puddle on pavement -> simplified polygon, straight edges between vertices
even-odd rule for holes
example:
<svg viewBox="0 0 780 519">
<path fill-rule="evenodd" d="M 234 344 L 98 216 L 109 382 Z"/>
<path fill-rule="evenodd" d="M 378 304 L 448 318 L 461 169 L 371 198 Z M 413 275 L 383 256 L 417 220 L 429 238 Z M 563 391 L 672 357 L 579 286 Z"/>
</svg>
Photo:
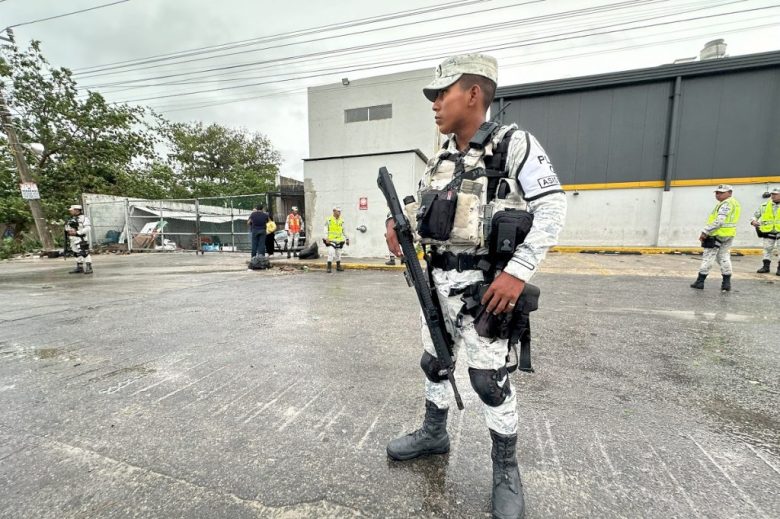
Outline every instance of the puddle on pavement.
<svg viewBox="0 0 780 519">
<path fill-rule="evenodd" d="M 721 431 L 737 437 L 748 444 L 768 450 L 775 455 L 780 456 L 780 421 L 776 418 L 761 412 L 748 409 L 722 399 L 712 399 L 704 404 L 703 409 L 706 413 L 715 418 L 721 423 Z"/>
<path fill-rule="evenodd" d="M 18 357 L 39 360 L 50 360 L 54 359 L 65 360 L 72 360 L 76 358 L 70 351 L 64 348 L 50 347 L 41 347 L 37 348 L 24 348 L 13 350 L 7 350 L 0 352 L 0 354 L 8 355 L 10 357 Z"/>
<path fill-rule="evenodd" d="M 52 359 L 66 354 L 65 350 L 57 348 L 38 348 L 33 351 L 33 356 L 39 360 Z"/>
<path fill-rule="evenodd" d="M 145 365 L 140 364 L 132 366 L 117 369 L 105 374 L 89 379 L 89 382 L 97 382 L 122 375 L 137 375 L 138 378 L 157 372 L 157 369 L 145 366 Z"/>
<path fill-rule="evenodd" d="M 611 313 L 619 313 L 623 312 L 632 314 L 653 315 L 688 321 L 716 321 L 739 322 L 748 322 L 754 319 L 754 315 L 744 314 L 739 314 L 724 312 L 707 312 L 674 310 L 665 310 L 630 308 L 616 308 L 612 309 L 588 309 L 591 311 L 597 311 Z"/>
</svg>

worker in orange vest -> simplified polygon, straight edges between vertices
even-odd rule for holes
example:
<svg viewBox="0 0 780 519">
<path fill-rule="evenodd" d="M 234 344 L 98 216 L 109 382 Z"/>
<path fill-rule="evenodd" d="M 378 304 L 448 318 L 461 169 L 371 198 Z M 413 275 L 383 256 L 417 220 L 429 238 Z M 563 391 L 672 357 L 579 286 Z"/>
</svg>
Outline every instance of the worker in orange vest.
<svg viewBox="0 0 780 519">
<path fill-rule="evenodd" d="M 292 212 L 287 216 L 285 227 L 288 236 L 287 249 L 287 257 L 290 258 L 292 252 L 297 258 L 298 254 L 298 247 L 300 234 L 303 229 L 303 222 L 302 217 L 299 215 L 297 206 L 293 206 L 291 209 Z"/>
</svg>

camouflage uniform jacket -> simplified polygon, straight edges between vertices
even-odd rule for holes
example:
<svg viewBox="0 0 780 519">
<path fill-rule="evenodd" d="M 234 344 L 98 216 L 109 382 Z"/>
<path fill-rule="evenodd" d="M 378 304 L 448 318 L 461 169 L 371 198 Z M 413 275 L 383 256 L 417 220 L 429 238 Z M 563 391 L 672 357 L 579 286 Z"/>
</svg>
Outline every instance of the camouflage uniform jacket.
<svg viewBox="0 0 780 519">
<path fill-rule="evenodd" d="M 556 244 L 566 216 L 567 201 L 558 178 L 546 153 L 535 137 L 528 132 L 517 129 L 516 125 L 502 127 L 496 134 L 501 136 L 510 129 L 516 130 L 511 136 L 506 163 L 507 176 L 517 180 L 527 205 L 525 209 L 534 215 L 533 225 L 524 242 L 518 246 L 512 259 L 503 271 L 523 281 L 530 281 L 549 248 Z M 450 135 L 447 147 L 440 150 L 429 162 L 422 183 L 433 175 L 440 155 L 445 152 L 460 153 L 454 135 Z M 465 246 L 448 245 L 438 248 L 458 254 L 486 254 L 488 250 Z M 482 154 L 483 150 L 477 150 L 472 148 L 464 152 L 470 154 Z"/>
</svg>

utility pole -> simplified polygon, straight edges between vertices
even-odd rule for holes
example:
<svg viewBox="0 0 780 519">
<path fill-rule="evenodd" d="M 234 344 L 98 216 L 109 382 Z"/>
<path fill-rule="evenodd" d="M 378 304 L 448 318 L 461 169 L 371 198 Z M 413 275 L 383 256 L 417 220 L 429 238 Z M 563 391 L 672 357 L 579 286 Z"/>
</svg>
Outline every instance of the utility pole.
<svg viewBox="0 0 780 519">
<path fill-rule="evenodd" d="M 6 103 L 5 97 L 2 91 L 2 85 L 0 85 L 0 119 L 4 131 L 7 137 L 11 152 L 15 159 L 21 183 L 32 183 L 33 180 L 14 126 L 10 110 Z M 44 251 L 50 251 L 54 249 L 53 239 L 48 231 L 46 220 L 40 203 L 40 199 L 27 199 L 32 214 L 39 239 L 43 247 Z M 0 37 L 1 39 L 13 42 L 13 34 L 9 29 L 5 29 L 11 39 Z"/>
</svg>

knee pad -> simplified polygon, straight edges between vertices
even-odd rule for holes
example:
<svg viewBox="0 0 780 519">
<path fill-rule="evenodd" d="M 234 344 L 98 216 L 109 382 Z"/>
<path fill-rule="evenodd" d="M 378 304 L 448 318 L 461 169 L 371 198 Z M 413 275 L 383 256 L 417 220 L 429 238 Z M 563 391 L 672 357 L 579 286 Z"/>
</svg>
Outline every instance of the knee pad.
<svg viewBox="0 0 780 519">
<path fill-rule="evenodd" d="M 511 393 L 506 367 L 498 370 L 488 370 L 469 368 L 469 376 L 473 388 L 483 402 L 490 407 L 496 407 L 502 404 Z M 503 387 L 498 384 L 499 380 L 504 380 Z"/>
<path fill-rule="evenodd" d="M 426 351 L 423 354 L 420 361 L 420 366 L 426 376 L 426 378 L 432 382 L 438 383 L 447 380 L 447 377 L 439 375 L 439 372 L 444 368 L 440 363 L 438 359 Z"/>
</svg>

